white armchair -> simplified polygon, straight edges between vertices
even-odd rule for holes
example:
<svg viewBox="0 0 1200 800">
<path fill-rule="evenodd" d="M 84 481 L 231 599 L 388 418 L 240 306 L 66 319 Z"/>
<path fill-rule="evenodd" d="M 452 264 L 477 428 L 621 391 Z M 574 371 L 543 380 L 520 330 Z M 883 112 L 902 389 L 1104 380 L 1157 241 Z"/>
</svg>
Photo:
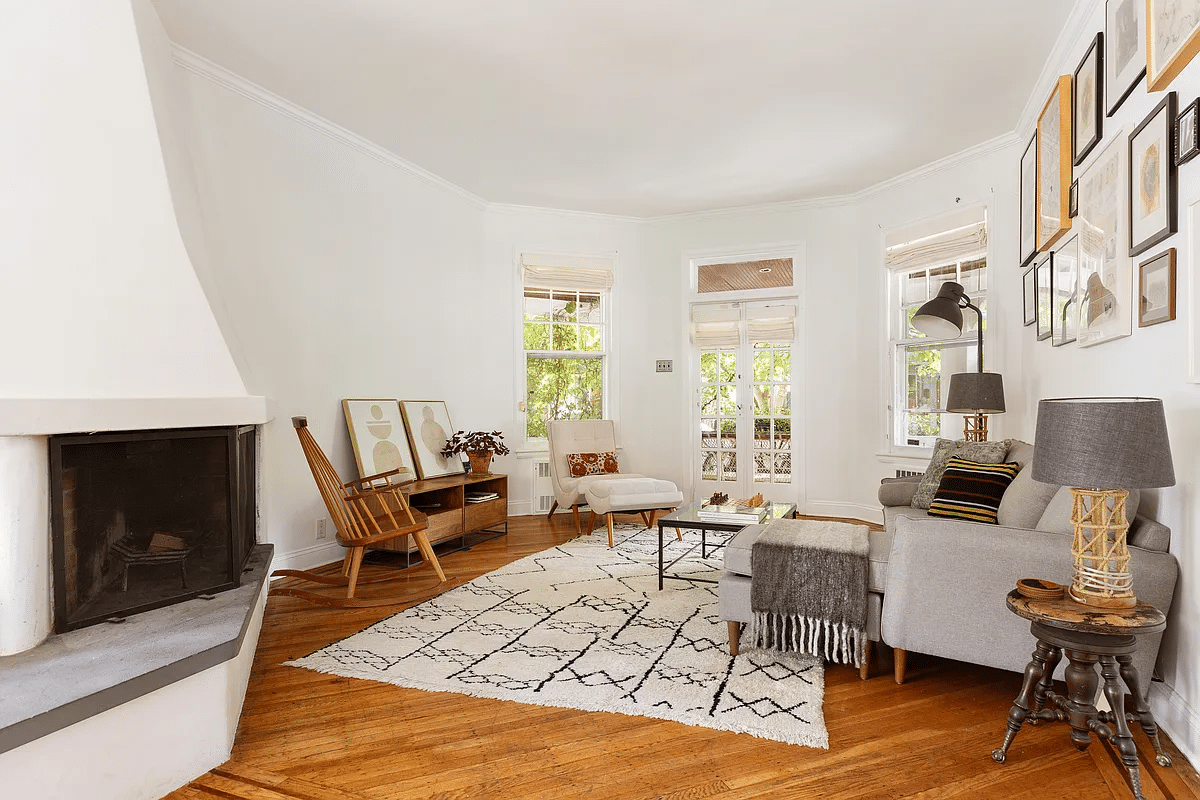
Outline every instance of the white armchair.
<svg viewBox="0 0 1200 800">
<path fill-rule="evenodd" d="M 589 453 L 616 452 L 615 426 L 612 420 L 564 420 L 549 422 L 547 430 L 551 478 L 555 499 L 548 518 L 560 507 L 572 509 L 577 534 L 581 532 L 578 507 L 586 504 L 583 491 L 592 483 L 619 478 L 639 478 L 645 476 L 635 473 L 602 474 L 578 477 L 572 476 L 567 461 L 567 455 L 574 453 Z"/>
</svg>

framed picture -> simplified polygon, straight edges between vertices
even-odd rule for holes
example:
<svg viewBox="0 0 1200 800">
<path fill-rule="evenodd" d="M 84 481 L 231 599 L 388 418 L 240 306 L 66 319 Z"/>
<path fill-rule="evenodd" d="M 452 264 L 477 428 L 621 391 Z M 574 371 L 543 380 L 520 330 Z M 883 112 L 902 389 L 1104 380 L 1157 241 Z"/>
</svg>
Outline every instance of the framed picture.
<svg viewBox="0 0 1200 800">
<path fill-rule="evenodd" d="M 1076 291 L 1079 256 L 1079 236 L 1073 236 L 1055 252 L 1052 273 L 1052 301 L 1051 340 L 1052 346 L 1058 347 L 1076 341 L 1079 315 Z"/>
<path fill-rule="evenodd" d="M 457 455 L 443 456 L 440 451 L 455 431 L 448 414 L 448 410 L 444 401 L 410 400 L 400 402 L 400 408 L 414 457 L 419 477 L 423 480 L 448 475 L 462 474 L 461 458 Z"/>
<path fill-rule="evenodd" d="M 1023 274 L 1023 288 L 1024 322 L 1025 326 L 1031 325 L 1037 322 L 1037 299 L 1036 266 L 1030 266 Z"/>
<path fill-rule="evenodd" d="M 1051 337 L 1052 301 L 1052 289 L 1054 252 L 1048 252 L 1035 264 L 1037 291 L 1037 340 L 1043 340 Z"/>
<path fill-rule="evenodd" d="M 1200 5 L 1194 0 L 1146 0 L 1147 12 L 1146 60 L 1148 90 L 1154 92 L 1164 90 L 1200 50 Z"/>
<path fill-rule="evenodd" d="M 1146 0 L 1106 0 L 1105 71 L 1104 85 L 1107 101 L 1107 115 L 1111 117 L 1146 73 L 1145 41 Z"/>
<path fill-rule="evenodd" d="M 1069 217 L 1073 219 L 1078 215 L 1079 188 L 1078 181 L 1074 181 L 1071 185 L 1069 197 Z"/>
<path fill-rule="evenodd" d="M 1176 93 L 1170 92 L 1129 136 L 1130 168 L 1129 194 L 1130 210 L 1130 256 L 1138 255 L 1176 232 L 1177 228 L 1176 187 L 1176 170 L 1173 157 L 1173 123 L 1176 117 Z"/>
<path fill-rule="evenodd" d="M 1139 327 L 1144 327 L 1176 319 L 1176 248 L 1170 248 L 1166 251 L 1139 264 Z"/>
<path fill-rule="evenodd" d="M 1200 150 L 1200 135 L 1198 125 L 1198 108 L 1200 108 L 1200 99 L 1196 99 L 1182 111 L 1176 119 L 1174 132 L 1175 140 L 1175 165 L 1180 165 L 1194 158 Z"/>
<path fill-rule="evenodd" d="M 1072 174 L 1071 147 L 1071 75 L 1059 77 L 1039 117 L 1037 125 L 1038 156 L 1037 179 L 1037 250 L 1043 253 L 1070 229 L 1068 191 Z"/>
<path fill-rule="evenodd" d="M 1020 248 L 1021 266 L 1027 265 L 1037 253 L 1037 207 L 1036 203 L 1037 191 L 1037 131 L 1035 130 L 1021 158 L 1020 165 Z"/>
<path fill-rule="evenodd" d="M 1074 73 L 1072 85 L 1072 130 L 1074 165 L 1079 166 L 1101 139 L 1104 116 L 1102 103 L 1103 59 L 1103 33 L 1097 33 L 1093 41 Z"/>
<path fill-rule="evenodd" d="M 1132 329 L 1132 263 L 1128 255 L 1128 235 L 1124 228 L 1128 218 L 1125 207 L 1128 181 L 1125 141 L 1120 130 L 1094 159 L 1079 180 L 1079 213 L 1075 223 L 1080 239 L 1079 275 L 1077 284 L 1080 295 L 1079 330 L 1077 340 L 1080 347 L 1088 347 L 1131 335 Z"/>
<path fill-rule="evenodd" d="M 368 399 L 351 398 L 342 400 L 343 410 L 360 477 L 365 477 L 399 469 L 409 472 L 407 478 L 412 480 L 416 476 L 413 460 L 397 399 Z"/>
</svg>

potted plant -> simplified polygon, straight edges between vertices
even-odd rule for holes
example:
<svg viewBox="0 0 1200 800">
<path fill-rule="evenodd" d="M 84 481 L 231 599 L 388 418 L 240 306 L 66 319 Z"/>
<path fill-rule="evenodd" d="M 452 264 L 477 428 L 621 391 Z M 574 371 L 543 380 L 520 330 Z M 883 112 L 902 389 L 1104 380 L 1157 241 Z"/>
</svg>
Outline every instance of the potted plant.
<svg viewBox="0 0 1200 800">
<path fill-rule="evenodd" d="M 503 442 L 503 434 L 498 431 L 487 432 L 479 431 L 456 431 L 448 440 L 440 454 L 447 456 L 465 452 L 468 456 L 471 467 L 471 474 L 490 475 L 490 464 L 494 454 L 506 455 L 511 451 Z"/>
</svg>

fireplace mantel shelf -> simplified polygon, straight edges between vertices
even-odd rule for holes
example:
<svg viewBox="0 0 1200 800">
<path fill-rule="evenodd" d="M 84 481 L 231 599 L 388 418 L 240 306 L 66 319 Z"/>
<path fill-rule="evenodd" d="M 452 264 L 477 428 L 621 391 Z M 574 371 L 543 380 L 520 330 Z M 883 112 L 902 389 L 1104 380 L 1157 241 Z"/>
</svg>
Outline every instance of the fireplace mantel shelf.
<svg viewBox="0 0 1200 800">
<path fill-rule="evenodd" d="M 64 433 L 259 424 L 267 423 L 271 417 L 267 407 L 267 398 L 260 396 L 228 396 L 218 397 L 134 398 L 0 398 L 0 436 L 42 436 Z"/>
<path fill-rule="evenodd" d="M 209 600 L 199 598 L 129 617 L 122 623 L 97 625 L 55 636 L 36 648 L 16 655 L 0 657 L 0 695 L 6 699 L 0 706 L 0 754 L 233 658 L 237 656 L 268 574 L 273 545 L 257 544 L 247 561 L 242 586 L 217 594 Z"/>
</svg>

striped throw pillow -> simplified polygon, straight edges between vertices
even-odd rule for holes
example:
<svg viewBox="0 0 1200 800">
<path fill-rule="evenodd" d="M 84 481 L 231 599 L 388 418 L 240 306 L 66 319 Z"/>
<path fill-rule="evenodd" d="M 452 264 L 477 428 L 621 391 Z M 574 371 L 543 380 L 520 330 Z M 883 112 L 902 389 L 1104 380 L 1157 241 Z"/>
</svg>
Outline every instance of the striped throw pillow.
<svg viewBox="0 0 1200 800">
<path fill-rule="evenodd" d="M 964 459 L 951 457 L 928 511 L 929 516 L 961 519 L 990 524 L 997 524 L 997 512 L 1004 493 L 1021 468 L 1017 463 L 977 463 Z"/>
</svg>

